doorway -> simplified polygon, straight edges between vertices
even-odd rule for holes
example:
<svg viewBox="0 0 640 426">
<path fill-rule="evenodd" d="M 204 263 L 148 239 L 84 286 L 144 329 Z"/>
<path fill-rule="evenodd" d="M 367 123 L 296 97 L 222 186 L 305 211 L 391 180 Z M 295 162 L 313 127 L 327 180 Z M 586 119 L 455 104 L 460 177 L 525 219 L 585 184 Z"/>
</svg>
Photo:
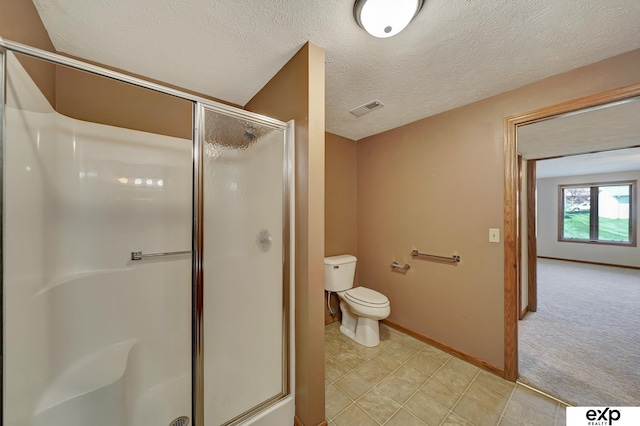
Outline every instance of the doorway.
<svg viewBox="0 0 640 426">
<path fill-rule="evenodd" d="M 640 298 L 637 284 L 640 280 L 639 256 L 635 241 L 637 233 L 633 218 L 637 219 L 635 183 L 640 179 L 640 149 L 632 148 L 526 162 L 527 169 L 534 165 L 538 177 L 526 186 L 534 191 L 533 203 L 529 202 L 526 210 L 534 212 L 526 217 L 538 229 L 529 243 L 536 250 L 521 259 L 525 267 L 531 261 L 538 280 L 527 282 L 537 290 L 526 299 L 537 302 L 537 306 L 524 304 L 523 317 L 519 323 L 519 381 L 579 406 L 632 405 L 640 396 L 637 386 L 640 376 L 635 367 L 640 359 L 640 321 L 635 314 Z M 526 138 L 522 138 L 523 150 L 530 154 Z M 570 119 L 565 119 L 567 128 L 571 126 Z M 544 126 L 544 122 L 532 126 Z"/>
<path fill-rule="evenodd" d="M 518 201 L 520 197 L 518 178 L 520 173 L 517 157 L 519 149 L 518 142 L 519 135 L 518 130 L 523 126 L 559 117 L 567 116 L 590 110 L 594 110 L 617 104 L 625 103 L 640 95 L 640 83 L 622 88 L 613 90 L 526 113 L 505 118 L 505 196 L 504 200 L 505 258 L 505 362 L 505 378 L 514 382 L 518 377 L 518 320 L 520 312 L 518 301 L 520 292 L 519 279 L 523 267 L 519 249 L 519 239 L 528 240 L 520 231 L 520 227 L 523 213 L 518 209 Z M 585 144 L 565 147 L 565 152 L 556 152 L 555 154 L 541 153 L 541 157 L 551 157 L 585 152 Z M 602 146 L 592 151 L 621 148 L 621 146 L 612 144 L 608 146 Z M 554 148 L 552 143 L 545 148 Z"/>
</svg>

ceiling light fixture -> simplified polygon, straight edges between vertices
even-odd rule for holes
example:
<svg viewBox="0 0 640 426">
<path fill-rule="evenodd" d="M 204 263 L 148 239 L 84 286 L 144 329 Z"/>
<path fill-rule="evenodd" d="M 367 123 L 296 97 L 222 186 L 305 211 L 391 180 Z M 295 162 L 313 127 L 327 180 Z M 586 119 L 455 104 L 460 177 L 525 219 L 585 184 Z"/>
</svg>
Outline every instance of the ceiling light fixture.
<svg viewBox="0 0 640 426">
<path fill-rule="evenodd" d="M 362 28 L 374 37 L 385 38 L 395 35 L 402 31 L 418 13 L 424 4 L 424 0 L 356 0 L 354 7 L 354 15 L 357 22 Z"/>
</svg>

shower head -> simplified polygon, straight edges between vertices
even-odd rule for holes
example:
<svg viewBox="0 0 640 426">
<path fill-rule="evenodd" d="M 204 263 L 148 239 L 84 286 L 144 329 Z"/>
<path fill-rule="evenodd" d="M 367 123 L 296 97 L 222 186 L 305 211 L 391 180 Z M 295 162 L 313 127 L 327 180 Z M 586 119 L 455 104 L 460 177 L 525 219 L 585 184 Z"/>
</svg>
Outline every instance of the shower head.
<svg viewBox="0 0 640 426">
<path fill-rule="evenodd" d="M 250 127 L 245 128 L 243 135 L 244 138 L 250 140 L 250 141 L 254 141 L 256 139 L 256 135 L 255 134 L 256 128 L 252 126 L 248 126 Z"/>
</svg>

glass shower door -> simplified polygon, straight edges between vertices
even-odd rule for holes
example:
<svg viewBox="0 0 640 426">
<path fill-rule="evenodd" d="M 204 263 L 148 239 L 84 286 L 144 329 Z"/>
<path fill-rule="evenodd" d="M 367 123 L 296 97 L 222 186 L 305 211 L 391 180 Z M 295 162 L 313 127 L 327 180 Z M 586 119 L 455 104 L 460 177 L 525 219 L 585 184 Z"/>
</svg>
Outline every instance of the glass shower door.
<svg viewBox="0 0 640 426">
<path fill-rule="evenodd" d="M 288 258 L 287 148 L 284 128 L 228 115 L 203 107 L 201 136 L 205 139 L 202 146 L 203 239 L 202 260 L 203 282 L 203 337 L 204 423 L 208 426 L 235 424 L 243 421 L 283 398 L 289 393 L 288 362 L 289 345 L 288 306 L 289 289 Z"/>
</svg>

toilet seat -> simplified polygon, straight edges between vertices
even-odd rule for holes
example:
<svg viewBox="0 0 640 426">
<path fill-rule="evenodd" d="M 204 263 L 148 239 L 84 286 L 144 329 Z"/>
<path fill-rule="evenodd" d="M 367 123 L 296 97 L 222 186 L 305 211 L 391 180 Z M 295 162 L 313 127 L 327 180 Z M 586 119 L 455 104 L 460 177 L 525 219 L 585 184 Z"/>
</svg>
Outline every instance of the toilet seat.
<svg viewBox="0 0 640 426">
<path fill-rule="evenodd" d="M 352 288 L 341 293 L 343 296 L 349 303 L 358 305 L 369 308 L 387 308 L 390 304 L 388 298 L 384 295 L 374 290 L 362 286 Z"/>
</svg>

